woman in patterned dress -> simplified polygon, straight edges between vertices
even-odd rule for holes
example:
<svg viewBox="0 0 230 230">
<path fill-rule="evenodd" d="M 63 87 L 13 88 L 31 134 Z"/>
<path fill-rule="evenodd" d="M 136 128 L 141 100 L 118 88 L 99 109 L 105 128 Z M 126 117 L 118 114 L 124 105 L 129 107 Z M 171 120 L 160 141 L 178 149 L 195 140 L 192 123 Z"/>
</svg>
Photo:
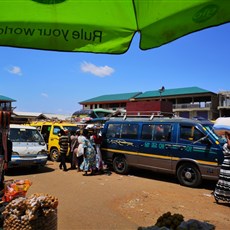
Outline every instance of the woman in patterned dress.
<svg viewBox="0 0 230 230">
<path fill-rule="evenodd" d="M 224 159 L 224 160 L 221 166 L 220 172 L 219 179 L 216 185 L 214 192 L 214 197 L 217 203 L 219 202 L 219 200 L 230 202 L 230 133 L 225 132 L 226 142 L 223 147 Z"/>
<path fill-rule="evenodd" d="M 84 129 L 82 135 L 83 136 L 82 138 L 78 138 L 79 144 L 79 145 L 82 144 L 83 152 L 83 161 L 80 167 L 81 170 L 85 172 L 84 173 L 83 175 L 89 175 L 86 173 L 91 172 L 91 175 L 94 174 L 96 166 L 96 154 L 95 150 L 93 146 L 88 138 L 88 130 Z"/>
</svg>

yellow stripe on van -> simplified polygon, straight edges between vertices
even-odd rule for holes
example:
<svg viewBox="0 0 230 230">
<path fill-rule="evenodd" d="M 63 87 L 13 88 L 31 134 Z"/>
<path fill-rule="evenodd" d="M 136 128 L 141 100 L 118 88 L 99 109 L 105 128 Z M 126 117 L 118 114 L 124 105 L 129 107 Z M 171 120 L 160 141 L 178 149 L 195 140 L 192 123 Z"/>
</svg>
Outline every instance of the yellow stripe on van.
<svg viewBox="0 0 230 230">
<path fill-rule="evenodd" d="M 137 152 L 135 152 L 120 150 L 112 149 L 102 148 L 102 150 L 110 152 L 121 153 L 132 155 L 138 155 Z"/>
<path fill-rule="evenodd" d="M 155 154 L 141 153 L 129 151 L 119 150 L 114 149 L 102 148 L 102 150 L 115 153 L 118 153 L 122 154 L 120 153 L 131 155 L 145 156 L 154 158 L 163 159 L 168 159 L 174 161 L 178 161 L 182 158 L 177 157 L 163 156 Z M 218 164 L 217 162 L 213 162 L 200 160 L 192 159 L 191 157 L 191 160 L 193 160 L 200 164 L 207 165 L 212 165 L 217 166 Z"/>
<path fill-rule="evenodd" d="M 214 165 L 215 166 L 219 164 L 216 162 L 212 162 L 199 160 L 196 160 L 198 163 L 206 165 Z"/>
<path fill-rule="evenodd" d="M 162 159 L 167 159 L 171 160 L 171 157 L 167 156 L 163 156 L 154 154 L 150 154 L 152 155 L 145 153 L 139 153 L 136 155 L 145 156 L 152 157 Z"/>
</svg>

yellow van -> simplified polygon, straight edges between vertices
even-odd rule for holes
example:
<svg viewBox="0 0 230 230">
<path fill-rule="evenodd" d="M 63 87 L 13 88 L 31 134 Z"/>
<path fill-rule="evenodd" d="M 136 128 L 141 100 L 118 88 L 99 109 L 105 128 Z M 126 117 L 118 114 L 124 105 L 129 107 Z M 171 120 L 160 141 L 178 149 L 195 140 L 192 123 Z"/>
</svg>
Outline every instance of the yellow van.
<svg viewBox="0 0 230 230">
<path fill-rule="evenodd" d="M 33 121 L 28 125 L 36 127 L 41 133 L 42 134 L 47 145 L 48 152 L 49 156 L 49 159 L 53 161 L 59 161 L 59 156 L 60 156 L 59 152 L 60 148 L 59 143 L 59 137 L 58 135 L 61 129 L 66 130 L 68 130 L 69 136 L 71 133 L 72 132 L 76 132 L 77 129 L 79 129 L 79 126 L 75 123 L 60 121 Z"/>
</svg>

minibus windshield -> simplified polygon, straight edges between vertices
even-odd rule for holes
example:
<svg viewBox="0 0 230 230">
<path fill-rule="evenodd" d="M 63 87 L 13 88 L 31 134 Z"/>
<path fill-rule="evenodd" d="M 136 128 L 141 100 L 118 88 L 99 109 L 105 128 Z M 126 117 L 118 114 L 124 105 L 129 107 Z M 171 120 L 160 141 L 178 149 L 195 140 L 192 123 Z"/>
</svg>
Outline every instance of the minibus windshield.
<svg viewBox="0 0 230 230">
<path fill-rule="evenodd" d="M 226 141 L 224 137 L 220 136 L 217 135 L 213 130 L 213 125 L 203 125 L 206 129 L 215 139 L 216 140 L 220 142 L 220 144 L 222 144 L 223 145 Z"/>
</svg>

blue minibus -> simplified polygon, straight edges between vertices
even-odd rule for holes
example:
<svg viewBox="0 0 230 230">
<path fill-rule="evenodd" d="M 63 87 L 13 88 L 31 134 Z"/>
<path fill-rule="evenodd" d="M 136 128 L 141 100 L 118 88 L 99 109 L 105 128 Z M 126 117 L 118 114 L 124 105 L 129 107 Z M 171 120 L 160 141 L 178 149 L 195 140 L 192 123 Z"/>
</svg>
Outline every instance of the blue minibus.
<svg viewBox="0 0 230 230">
<path fill-rule="evenodd" d="M 201 184 L 203 179 L 212 180 L 217 180 L 218 178 L 221 164 L 224 158 L 222 150 L 222 146 L 218 140 L 218 137 L 212 132 L 206 128 L 198 121 L 190 119 L 177 117 L 162 117 L 140 118 L 129 117 L 123 118 L 112 118 L 104 123 L 104 127 L 102 131 L 103 139 L 101 147 L 102 156 L 105 163 L 113 166 L 113 170 L 119 174 L 127 174 L 131 167 L 140 168 L 162 173 L 166 173 L 175 175 L 181 185 L 191 187 L 197 187 Z"/>
</svg>

